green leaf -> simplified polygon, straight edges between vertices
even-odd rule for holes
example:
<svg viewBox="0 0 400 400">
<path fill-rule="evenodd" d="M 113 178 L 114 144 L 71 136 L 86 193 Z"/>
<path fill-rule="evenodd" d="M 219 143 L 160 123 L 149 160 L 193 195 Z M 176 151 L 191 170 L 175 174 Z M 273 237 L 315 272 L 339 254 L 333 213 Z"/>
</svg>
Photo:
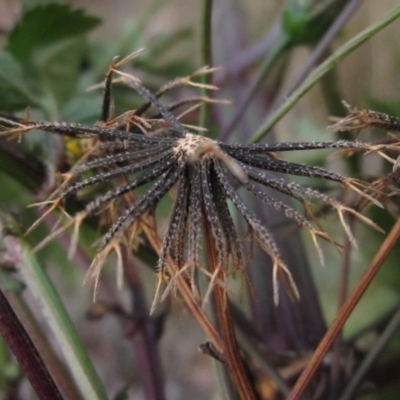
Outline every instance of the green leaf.
<svg viewBox="0 0 400 400">
<path fill-rule="evenodd" d="M 23 75 L 22 68 L 14 58 L 6 51 L 0 48 L 0 109 L 7 112 L 12 112 L 23 109 L 29 105 L 34 106 L 39 104 L 38 99 L 32 94 L 28 88 L 28 85 Z"/>
<path fill-rule="evenodd" d="M 71 98 L 75 91 L 79 75 L 79 69 L 85 54 L 85 42 L 82 36 L 99 24 L 99 18 L 85 15 L 82 10 L 75 10 L 66 5 L 53 3 L 46 5 L 42 5 L 28 11 L 10 34 L 7 48 L 16 59 L 20 61 L 29 76 L 37 85 L 37 90 L 41 91 L 43 97 L 41 104 L 42 108 L 46 110 L 47 117 L 51 118 L 59 113 L 60 106 Z"/>
<path fill-rule="evenodd" d="M 102 103 L 102 99 L 100 94 L 94 97 L 89 96 L 87 93 L 84 95 L 75 97 L 69 102 L 65 105 L 62 111 L 62 117 L 63 121 L 70 122 L 68 121 L 75 122 L 86 124 L 92 124 L 99 120 L 101 112 Z"/>
<path fill-rule="evenodd" d="M 318 42 L 336 17 L 347 3 L 347 0 L 288 0 L 283 15 L 282 23 L 285 33 L 290 37 L 292 44 L 305 45 L 314 44 Z"/>
<path fill-rule="evenodd" d="M 48 277 L 43 267 L 31 253 L 31 249 L 26 241 L 21 239 L 19 242 L 19 250 L 21 251 L 20 260 L 16 264 L 34 298 L 39 305 L 43 315 L 50 328 L 59 347 L 65 358 L 71 373 L 84 399 L 103 400 L 107 400 L 107 395 L 103 385 L 96 372 L 84 346 L 81 341 L 69 316 L 62 302 L 51 281 Z M 17 245 L 19 239 L 15 238 Z"/>
<path fill-rule="evenodd" d="M 50 97 L 51 102 L 54 98 L 58 104 L 62 104 L 71 98 L 75 91 L 77 81 L 79 78 L 79 70 L 83 56 L 84 58 L 85 43 L 79 38 L 73 38 L 55 42 L 57 43 L 36 50 L 32 59 L 32 63 L 39 78 L 42 84 L 42 88 Z"/>
<path fill-rule="evenodd" d="M 100 23 L 100 19 L 96 17 L 85 15 L 84 11 L 79 9 L 73 9 L 67 5 L 53 3 L 48 5 L 39 6 L 27 12 L 16 26 L 9 36 L 7 49 L 11 52 L 16 59 L 24 63 L 29 63 L 32 57 L 32 53 L 38 49 L 55 43 L 62 40 L 68 39 L 86 34 Z"/>
</svg>

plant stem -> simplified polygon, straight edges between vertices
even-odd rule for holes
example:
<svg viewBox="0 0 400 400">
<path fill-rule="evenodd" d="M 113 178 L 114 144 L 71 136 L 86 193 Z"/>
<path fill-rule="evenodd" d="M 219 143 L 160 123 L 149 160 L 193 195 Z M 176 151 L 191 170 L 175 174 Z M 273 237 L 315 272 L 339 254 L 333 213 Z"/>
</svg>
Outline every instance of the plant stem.
<svg viewBox="0 0 400 400">
<path fill-rule="evenodd" d="M 173 276 L 177 275 L 177 282 L 176 284 L 179 292 L 189 310 L 207 335 L 213 345 L 218 352 L 223 352 L 221 339 L 200 305 L 193 296 L 192 291 L 187 281 L 183 275 L 179 274 L 179 270 L 173 261 L 169 259 L 167 263 L 168 272 Z M 150 221 L 147 220 L 142 226 L 145 233 L 155 251 L 160 255 L 161 247 L 161 241 Z"/>
<path fill-rule="evenodd" d="M 82 400 L 82 398 L 77 387 L 65 365 L 65 364 L 55 352 L 50 343 L 48 336 L 39 322 L 32 313 L 24 298 L 22 297 L 20 293 L 10 290 L 11 291 L 4 291 L 8 301 L 24 327 L 40 355 L 55 383 L 65 398 L 69 400 Z"/>
<path fill-rule="evenodd" d="M 30 253 L 30 249 L 27 243 L 21 239 L 15 237 L 7 236 L 8 242 L 12 249 L 20 254 L 20 260 L 15 264 L 23 276 L 25 282 L 40 305 L 43 314 L 46 320 L 53 332 L 54 336 L 62 351 L 77 385 L 85 399 L 102 400 L 106 400 L 107 396 L 104 388 L 87 354 L 86 350 L 81 342 L 69 317 L 58 295 L 47 276 L 43 268 Z"/>
<path fill-rule="evenodd" d="M 212 12 L 213 0 L 202 0 L 201 19 L 201 33 L 200 37 L 201 43 L 201 59 L 202 65 L 206 66 L 212 66 Z M 208 102 L 202 102 L 200 109 L 200 113 L 199 126 L 204 127 L 209 127 L 210 120 L 211 104 Z M 202 84 L 210 84 L 212 80 L 212 74 L 205 74 L 202 78 Z M 203 88 L 202 93 L 203 96 L 207 96 L 207 89 Z"/>
<path fill-rule="evenodd" d="M 348 288 L 350 269 L 350 261 L 352 249 L 352 245 L 347 235 L 344 242 L 344 246 L 342 260 L 339 283 L 338 298 L 338 313 L 346 300 L 348 292 Z M 341 361 L 342 357 L 343 344 L 342 335 L 340 331 L 333 345 L 332 354 L 332 364 L 330 372 L 330 377 L 332 390 L 333 390 L 335 394 L 340 386 L 340 374 L 342 365 Z M 355 222 L 354 214 L 347 217 L 347 223 L 351 232 L 354 234 Z"/>
<path fill-rule="evenodd" d="M 261 88 L 262 84 L 277 62 L 290 46 L 291 42 L 289 36 L 282 36 L 281 40 L 278 43 L 267 56 L 259 69 L 258 75 L 254 79 L 249 90 L 245 96 L 245 99 L 235 112 L 235 114 L 230 122 L 223 132 L 219 139 L 223 141 L 233 132 L 243 117 L 243 116 L 254 97 Z"/>
<path fill-rule="evenodd" d="M 326 32 L 313 51 L 305 64 L 290 86 L 286 93 L 281 98 L 289 98 L 293 93 L 304 81 L 315 66 L 322 58 L 336 36 L 345 25 L 361 3 L 363 0 L 350 0 Z"/>
<path fill-rule="evenodd" d="M 271 28 L 261 40 L 255 44 L 251 44 L 249 48 L 245 48 L 237 54 L 232 54 L 232 57 L 229 62 L 225 67 L 225 72 L 220 78 L 216 77 L 215 85 L 222 86 L 226 83 L 228 78 L 232 76 L 239 76 L 244 74 L 250 68 L 261 60 L 274 48 L 276 43 L 281 41 L 283 35 L 281 18 L 277 17 Z"/>
<path fill-rule="evenodd" d="M 397 242 L 400 236 L 400 218 L 399 218 L 388 235 L 357 285 L 341 308 L 336 319 L 330 327 L 314 353 L 310 361 L 300 376 L 287 400 L 298 400 L 304 391 L 315 372 L 332 343 L 362 296 L 377 273 L 390 252 Z"/>
<path fill-rule="evenodd" d="M 337 65 L 339 61 L 340 61 L 350 54 L 358 47 L 400 16 L 400 6 L 397 6 L 385 15 L 378 21 L 363 31 L 343 45 L 318 67 L 315 70 L 305 82 L 279 107 L 257 131 L 250 140 L 250 143 L 259 142 L 278 121 L 296 104 L 298 100 L 302 97 L 325 75 Z"/>
<path fill-rule="evenodd" d="M 256 348 L 252 342 L 248 339 L 244 333 L 239 331 L 237 335 L 240 343 L 243 348 L 249 356 L 259 367 L 262 371 L 276 386 L 281 393 L 285 396 L 289 395 L 290 389 L 283 378 L 273 365 L 267 361 L 263 355 L 262 351 Z"/>
<path fill-rule="evenodd" d="M 124 272 L 131 289 L 132 305 L 132 317 L 135 331 L 135 337 L 131 339 L 135 344 L 137 357 L 141 366 L 140 371 L 144 388 L 145 398 L 149 400 L 165 400 L 164 381 L 162 366 L 157 346 L 157 342 L 155 332 L 155 323 L 154 319 L 150 317 L 141 280 L 132 261 L 127 249 L 123 246 L 122 253 Z"/>
<path fill-rule="evenodd" d="M 213 293 L 219 326 L 223 349 L 223 353 L 225 361 L 241 398 L 247 400 L 256 399 L 255 393 L 244 366 L 240 353 L 240 349 L 236 337 L 232 318 L 226 293 L 226 289 L 219 284 L 216 284 L 213 289 Z M 205 237 L 207 258 L 208 262 L 208 268 L 211 275 L 217 273 L 216 281 L 225 282 L 225 272 L 222 266 L 218 265 L 215 251 L 215 247 L 212 241 L 212 233 L 208 221 L 204 218 Z"/>
<path fill-rule="evenodd" d="M 15 356 L 23 371 L 39 398 L 43 400 L 64 400 L 61 394 L 47 370 L 40 355 L 10 305 L 0 288 L 0 331 L 6 342 Z"/>
</svg>

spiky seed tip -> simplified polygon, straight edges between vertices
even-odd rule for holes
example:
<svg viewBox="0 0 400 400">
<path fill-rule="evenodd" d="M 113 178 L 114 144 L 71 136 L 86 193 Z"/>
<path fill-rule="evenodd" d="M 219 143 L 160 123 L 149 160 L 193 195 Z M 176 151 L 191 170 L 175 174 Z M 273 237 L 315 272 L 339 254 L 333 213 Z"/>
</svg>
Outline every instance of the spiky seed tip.
<svg viewBox="0 0 400 400">
<path fill-rule="evenodd" d="M 122 286 L 123 278 L 123 264 L 120 241 L 116 240 L 113 240 L 102 250 L 96 254 L 84 278 L 83 282 L 83 286 L 89 286 L 94 280 L 93 302 L 96 302 L 97 295 L 100 276 L 102 268 L 108 256 L 113 252 L 115 252 L 117 256 L 117 283 Z"/>
</svg>

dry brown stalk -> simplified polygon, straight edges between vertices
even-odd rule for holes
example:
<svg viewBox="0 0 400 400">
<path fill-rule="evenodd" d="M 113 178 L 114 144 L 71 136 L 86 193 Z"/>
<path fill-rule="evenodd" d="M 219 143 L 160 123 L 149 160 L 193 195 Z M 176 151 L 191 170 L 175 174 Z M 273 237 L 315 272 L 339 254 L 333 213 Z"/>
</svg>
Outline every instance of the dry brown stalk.
<svg viewBox="0 0 400 400">
<path fill-rule="evenodd" d="M 228 302 L 226 288 L 216 283 L 213 289 L 214 300 L 222 342 L 224 359 L 242 400 L 248 400 L 257 399 L 253 387 L 246 372 L 240 352 L 240 349 L 237 341 L 232 318 Z M 225 270 L 218 264 L 215 252 L 215 246 L 212 242 L 213 238 L 211 231 L 206 218 L 203 218 L 203 224 L 205 232 L 207 254 L 208 268 L 211 274 L 217 273 L 217 277 L 221 282 L 225 282 Z"/>
<path fill-rule="evenodd" d="M 314 353 L 310 361 L 300 376 L 287 400 L 298 400 L 304 391 L 327 352 L 346 321 L 358 303 L 360 299 L 377 273 L 390 252 L 400 237 L 400 218 L 399 218 L 388 235 L 378 251 L 361 279 L 346 301 L 341 308 L 336 319 L 330 327 Z"/>
</svg>

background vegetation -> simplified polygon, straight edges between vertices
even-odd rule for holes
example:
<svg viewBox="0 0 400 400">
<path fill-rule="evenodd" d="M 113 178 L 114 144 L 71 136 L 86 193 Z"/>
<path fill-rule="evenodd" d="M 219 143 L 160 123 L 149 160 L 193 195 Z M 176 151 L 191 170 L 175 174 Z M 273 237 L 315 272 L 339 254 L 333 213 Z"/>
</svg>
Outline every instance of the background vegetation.
<svg viewBox="0 0 400 400">
<path fill-rule="evenodd" d="M 76 255 L 68 260 L 69 234 L 63 235 L 34 256 L 28 251 L 45 237 L 57 221 L 57 214 L 50 216 L 34 232 L 13 242 L 10 236 L 25 232 L 41 212 L 27 206 L 46 199 L 56 185 L 56 171 L 64 171 L 82 155 L 80 145 L 40 131 L 25 136 L 22 144 L 0 138 L 0 203 L 3 244 L 1 256 L 0 286 L 38 350 L 65 398 L 116 398 L 182 399 L 235 398 L 235 388 L 220 363 L 196 350 L 207 338 L 178 299 L 174 307 L 166 301 L 151 318 L 148 313 L 154 290 L 156 255 L 144 247 L 138 252 L 123 290 L 116 288 L 112 259 L 105 269 L 96 305 L 92 303 L 92 289 L 82 286 L 83 277 L 95 253 L 93 246 L 100 232 L 88 223 L 81 236 Z M 320 79 L 275 126 L 270 118 L 318 66 L 359 32 L 382 20 L 398 1 L 287 1 L 283 2 L 219 1 L 212 6 L 212 65 L 224 66 L 213 78 L 213 83 L 222 88 L 214 97 L 232 99 L 232 105 L 213 105 L 207 134 L 232 142 L 246 142 L 256 137 L 272 141 L 305 141 L 350 138 L 350 133 L 334 133 L 326 131 L 330 116 L 343 117 L 347 113 L 340 101 L 344 99 L 359 109 L 368 108 L 399 115 L 399 23 L 398 19 L 359 48 L 346 52 L 346 58 Z M 144 46 L 147 50 L 128 67 L 152 91 L 176 77 L 189 74 L 207 62 L 206 19 L 205 2 L 156 1 L 146 6 L 135 2 L 25 1 L 0 2 L 0 111 L 22 117 L 92 124 L 100 119 L 102 90 L 87 90 L 102 81 L 114 55 L 124 56 Z M 238 339 L 259 398 L 271 399 L 285 398 L 343 304 L 387 236 L 354 222 L 359 250 L 349 248 L 340 255 L 329 243 L 323 248 L 327 262 L 322 270 L 314 250 L 305 236 L 273 211 L 255 202 L 252 207 L 274 233 L 282 252 L 295 277 L 303 300 L 297 304 L 284 297 L 277 308 L 272 301 L 271 275 L 265 255 L 255 251 L 248 270 L 251 292 L 232 280 L 230 288 Z M 346 324 L 334 347 L 329 350 L 308 391 L 309 398 L 394 399 L 400 390 L 399 306 L 400 294 L 399 250 L 397 246 L 388 257 Z M 327 152 L 290 154 L 292 161 L 324 166 L 367 181 L 390 173 L 391 166 L 374 156 L 330 159 Z M 4 341 L 0 340 L 0 398 L 34 398 L 31 388 Z M 388 233 L 399 214 L 395 196 L 385 201 L 386 210 L 369 209 L 369 216 Z M 115 91 L 115 115 L 142 102 L 140 98 L 122 86 Z M 322 212 L 328 233 L 342 244 L 347 241 L 336 217 Z M 160 233 L 165 227 L 171 204 L 167 199 L 158 210 L 157 220 Z M 341 198 L 342 194 L 319 182 L 297 180 Z M 168 102 L 193 94 L 186 88 L 171 93 Z M 361 139 L 382 139 L 383 132 L 364 130 Z M 187 122 L 197 124 L 199 116 L 195 111 Z"/>
</svg>

